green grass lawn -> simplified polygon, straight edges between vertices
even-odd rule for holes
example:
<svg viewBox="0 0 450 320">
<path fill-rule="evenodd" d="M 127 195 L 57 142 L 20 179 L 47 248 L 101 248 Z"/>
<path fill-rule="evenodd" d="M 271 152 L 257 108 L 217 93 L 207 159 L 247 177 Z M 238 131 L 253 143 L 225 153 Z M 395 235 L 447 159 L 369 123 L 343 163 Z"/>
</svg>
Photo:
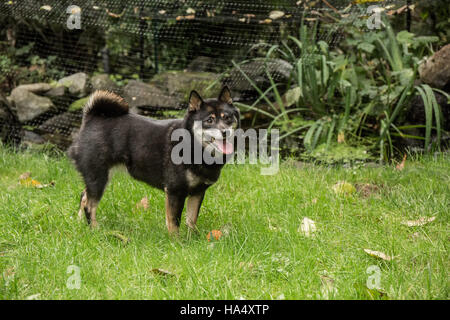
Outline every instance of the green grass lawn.
<svg viewBox="0 0 450 320">
<path fill-rule="evenodd" d="M 198 221 L 199 234 L 189 235 L 183 222 L 179 239 L 171 239 L 166 232 L 164 210 L 164 194 L 130 178 L 122 171 L 118 171 L 111 180 L 96 214 L 100 228 L 93 230 L 76 219 L 79 195 L 83 187 L 82 180 L 66 157 L 49 157 L 44 154 L 14 153 L 0 148 L 0 299 L 23 299 L 32 297 L 42 299 L 331 299 L 449 299 L 449 254 L 450 160 L 448 156 L 407 161 L 403 171 L 390 167 L 371 167 L 351 169 L 305 165 L 299 168 L 287 162 L 282 164 L 278 175 L 260 176 L 260 167 L 249 165 L 227 165 L 219 182 L 208 190 Z M 338 181 L 346 181 L 354 185 L 366 183 L 379 187 L 368 194 L 357 192 L 350 195 L 337 195 L 332 188 Z M 18 177 L 27 171 L 32 173 L 32 177 L 44 184 L 54 181 L 54 186 L 41 189 L 19 184 Z M 314 220 L 317 230 L 312 237 L 307 237 L 298 230 L 304 216 Z M 434 221 L 422 226 L 410 227 L 400 223 L 406 220 L 416 220 L 422 217 L 437 217 Z M 229 233 L 218 241 L 208 242 L 206 235 L 213 229 L 228 229 Z M 367 255 L 363 249 L 377 250 L 395 258 L 391 262 Z M 145 210 L 135 206 L 145 196 L 149 196 L 149 208 Z M 79 290 L 72 287 L 78 269 L 81 281 Z M 367 289 L 374 280 L 379 279 L 379 289 Z M 157 268 L 171 271 L 168 276 L 153 271 Z"/>
</svg>

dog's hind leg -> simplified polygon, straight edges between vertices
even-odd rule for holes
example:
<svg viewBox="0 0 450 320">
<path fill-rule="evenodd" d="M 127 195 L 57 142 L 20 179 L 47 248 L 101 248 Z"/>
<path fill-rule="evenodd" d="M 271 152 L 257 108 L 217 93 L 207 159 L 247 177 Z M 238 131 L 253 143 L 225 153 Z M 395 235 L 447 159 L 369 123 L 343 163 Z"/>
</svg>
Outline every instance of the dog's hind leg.
<svg viewBox="0 0 450 320">
<path fill-rule="evenodd" d="M 80 199 L 80 204 L 79 206 L 78 217 L 80 221 L 83 217 L 83 215 L 86 205 L 87 207 L 87 201 L 86 188 L 81 194 Z"/>
<path fill-rule="evenodd" d="M 83 197 L 81 202 L 85 201 L 83 208 L 88 223 L 93 227 L 97 226 L 96 216 L 96 212 L 97 208 L 106 186 L 108 181 L 108 170 L 99 170 L 97 171 L 92 171 L 91 174 L 93 175 L 87 175 L 83 178 L 85 178 L 86 190 Z"/>
<path fill-rule="evenodd" d="M 88 198 L 86 207 L 84 209 L 87 221 L 88 221 L 88 224 L 90 224 L 92 228 L 96 228 L 98 224 L 96 220 L 96 211 L 98 206 L 99 200 L 90 198 Z"/>
</svg>

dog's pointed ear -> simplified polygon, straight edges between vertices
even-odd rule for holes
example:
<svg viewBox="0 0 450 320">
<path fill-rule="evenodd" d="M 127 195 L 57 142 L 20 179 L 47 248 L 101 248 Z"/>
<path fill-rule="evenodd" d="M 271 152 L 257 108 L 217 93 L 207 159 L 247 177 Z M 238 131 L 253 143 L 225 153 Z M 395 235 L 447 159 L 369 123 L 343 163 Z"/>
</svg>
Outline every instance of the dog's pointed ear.
<svg viewBox="0 0 450 320">
<path fill-rule="evenodd" d="M 198 111 L 200 108 L 203 101 L 200 95 L 194 90 L 190 92 L 189 105 L 188 110 L 191 111 Z"/>
<path fill-rule="evenodd" d="M 227 87 L 229 86 L 224 86 L 221 91 L 219 95 L 219 101 L 226 103 L 231 105 L 233 102 L 231 97 L 231 93 L 229 88 Z"/>
</svg>

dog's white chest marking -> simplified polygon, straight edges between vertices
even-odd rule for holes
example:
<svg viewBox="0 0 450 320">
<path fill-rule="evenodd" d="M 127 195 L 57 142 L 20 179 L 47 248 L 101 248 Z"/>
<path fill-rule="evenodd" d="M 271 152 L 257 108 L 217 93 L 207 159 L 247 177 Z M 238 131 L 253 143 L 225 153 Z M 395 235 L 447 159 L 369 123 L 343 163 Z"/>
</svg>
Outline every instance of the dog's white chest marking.
<svg viewBox="0 0 450 320">
<path fill-rule="evenodd" d="M 188 185 L 190 188 L 194 188 L 201 184 L 203 182 L 201 178 L 193 173 L 192 171 L 188 170 L 186 172 L 186 177 Z"/>
<path fill-rule="evenodd" d="M 190 188 L 194 188 L 202 184 L 210 185 L 214 183 L 214 181 L 206 180 L 203 179 L 195 174 L 190 170 L 187 170 L 186 173 L 186 178 L 188 185 Z"/>
</svg>

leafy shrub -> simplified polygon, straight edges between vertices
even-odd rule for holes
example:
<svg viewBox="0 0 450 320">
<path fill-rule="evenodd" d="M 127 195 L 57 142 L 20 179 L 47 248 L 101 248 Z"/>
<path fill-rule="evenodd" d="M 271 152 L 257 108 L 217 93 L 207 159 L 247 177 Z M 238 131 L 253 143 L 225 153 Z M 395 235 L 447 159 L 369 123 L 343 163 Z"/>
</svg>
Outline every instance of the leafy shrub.
<svg viewBox="0 0 450 320">
<path fill-rule="evenodd" d="M 369 33 L 350 25 L 344 26 L 348 37 L 342 48 L 331 50 L 325 41 L 315 41 L 317 28 L 312 28 L 310 32 L 305 25 L 301 26 L 298 38 L 291 36 L 279 46 L 270 46 L 266 54 L 266 59 L 282 58 L 293 66 L 290 80 L 286 83 L 276 83 L 268 71 L 266 72 L 271 85 L 267 90 L 263 91 L 234 63 L 260 95 L 252 105 L 238 104 L 240 107 L 260 113 L 271 119 L 268 125 L 269 129 L 276 127 L 282 131 L 280 139 L 295 135 L 302 138 L 305 153 L 311 155 L 318 146 L 326 150 L 338 143 L 363 146 L 378 154 L 382 160 L 387 160 L 394 155 L 393 137 L 397 136 L 423 140 L 427 151 L 439 148 L 442 131 L 442 113 L 432 91 L 438 91 L 448 96 L 445 92 L 434 89 L 427 85 L 416 85 L 418 67 L 422 58 L 426 55 L 432 53 L 431 43 L 438 41 L 438 37 L 418 36 L 406 31 L 395 33 L 388 21 L 384 20 L 384 30 Z M 425 128 L 425 137 L 410 135 L 406 132 L 412 126 L 401 126 L 401 117 L 408 111 L 410 99 L 415 95 L 419 95 L 424 101 L 426 124 L 415 124 L 413 128 Z M 270 106 L 270 111 L 259 108 L 262 100 Z M 431 136 L 433 129 L 438 137 L 432 145 Z"/>
</svg>

